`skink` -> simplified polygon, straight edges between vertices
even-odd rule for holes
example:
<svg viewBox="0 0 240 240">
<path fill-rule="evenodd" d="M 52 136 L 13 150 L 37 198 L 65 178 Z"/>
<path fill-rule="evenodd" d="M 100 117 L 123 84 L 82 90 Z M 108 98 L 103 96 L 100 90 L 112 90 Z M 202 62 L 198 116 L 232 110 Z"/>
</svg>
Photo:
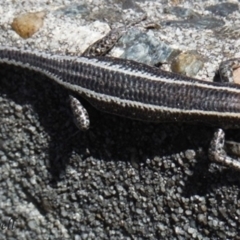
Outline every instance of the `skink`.
<svg viewBox="0 0 240 240">
<path fill-rule="evenodd" d="M 201 122 L 225 128 L 240 128 L 240 86 L 233 83 L 220 83 L 203 81 L 193 78 L 184 76 L 174 73 L 163 71 L 154 67 L 128 60 L 108 57 L 93 57 L 83 56 L 79 57 L 71 56 L 59 56 L 5 47 L 0 47 L 0 63 L 14 65 L 29 69 L 44 74 L 57 83 L 81 96 L 98 109 L 106 112 L 144 121 L 157 122 Z M 234 168 L 240 171 L 240 162 L 227 156 L 223 150 L 224 140 L 224 133 L 220 128 L 216 133 L 209 149 L 209 157 L 213 160 Z M 75 97 L 71 97 L 72 106 L 77 125 L 82 129 L 87 129 L 90 123 L 87 112 Z"/>
</svg>

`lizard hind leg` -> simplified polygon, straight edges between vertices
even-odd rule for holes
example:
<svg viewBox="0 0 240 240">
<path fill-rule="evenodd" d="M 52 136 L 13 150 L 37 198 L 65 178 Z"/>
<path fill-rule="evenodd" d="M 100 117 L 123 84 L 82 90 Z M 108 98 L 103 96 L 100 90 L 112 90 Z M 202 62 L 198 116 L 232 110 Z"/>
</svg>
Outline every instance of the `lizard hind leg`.
<svg viewBox="0 0 240 240">
<path fill-rule="evenodd" d="M 238 171 L 240 171 L 240 161 L 229 156 L 228 157 L 224 149 L 225 141 L 225 134 L 223 130 L 221 129 L 217 129 L 210 144 L 209 152 L 209 156 L 210 160 L 220 163 L 225 166 L 230 167 Z"/>
<path fill-rule="evenodd" d="M 220 82 L 230 83 L 234 83 L 239 84 L 239 82 L 235 82 L 236 77 L 234 75 L 234 71 L 240 67 L 240 59 L 238 58 L 234 58 L 221 62 L 221 63 L 219 67 Z"/>
<path fill-rule="evenodd" d="M 90 126 L 90 122 L 88 113 L 87 111 L 80 102 L 80 101 L 71 95 L 69 96 L 70 100 L 70 104 L 72 111 L 74 119 L 74 122 L 77 127 L 82 131 L 84 131 L 88 130 Z"/>
</svg>

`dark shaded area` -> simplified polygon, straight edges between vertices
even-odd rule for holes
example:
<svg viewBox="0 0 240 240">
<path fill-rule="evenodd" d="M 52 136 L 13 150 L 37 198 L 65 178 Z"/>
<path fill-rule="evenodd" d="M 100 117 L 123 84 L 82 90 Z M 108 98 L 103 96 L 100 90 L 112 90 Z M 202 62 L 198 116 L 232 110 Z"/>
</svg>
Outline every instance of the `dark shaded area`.
<svg viewBox="0 0 240 240">
<path fill-rule="evenodd" d="M 49 159 L 45 159 L 45 163 L 49 168 L 49 174 L 47 178 L 42 180 L 56 192 L 53 196 L 56 202 L 54 206 L 54 217 L 59 219 L 64 225 L 64 220 L 60 208 L 61 204 L 67 204 L 71 206 L 65 220 L 74 212 L 80 209 L 84 212 L 81 226 L 72 222 L 65 225 L 70 234 L 81 234 L 83 226 L 91 225 L 90 230 L 97 229 L 97 222 L 101 223 L 104 229 L 109 228 L 120 232 L 129 237 L 149 236 L 146 234 L 153 234 L 157 238 L 161 238 L 164 231 L 160 231 L 156 226 L 159 221 L 154 218 L 156 214 L 152 212 L 150 206 L 146 209 L 139 204 L 139 199 L 134 197 L 130 186 L 134 187 L 138 195 L 147 198 L 147 203 L 154 205 L 158 202 L 158 215 L 163 217 L 169 232 L 165 231 L 168 237 L 176 237 L 175 226 L 186 224 L 186 219 L 195 225 L 188 225 L 198 229 L 203 236 L 215 238 L 224 233 L 220 232 L 206 222 L 198 220 L 197 216 L 203 212 L 194 208 L 199 202 L 198 198 L 203 197 L 206 201 L 207 214 L 212 217 L 212 212 L 219 211 L 216 203 L 221 202 L 224 208 L 234 204 L 235 194 L 239 193 L 239 174 L 216 164 L 210 164 L 207 157 L 207 149 L 215 128 L 199 125 L 167 124 L 155 124 L 141 122 L 110 115 L 99 111 L 83 100 L 84 104 L 89 112 L 92 127 L 86 132 L 80 132 L 74 125 L 68 103 L 68 92 L 45 77 L 30 71 L 4 65 L 0 65 L 0 95 L 23 106 L 31 105 L 38 117 L 41 125 L 49 137 L 48 152 Z M 92 183 L 84 173 L 89 171 L 89 168 L 95 169 L 95 165 L 88 164 L 91 159 L 96 159 L 95 164 L 104 162 L 107 166 L 125 162 L 126 166 L 132 166 L 138 170 L 140 181 L 128 184 L 124 178 L 121 182 L 119 176 L 126 174 L 124 169 L 121 165 L 114 181 L 107 177 L 112 169 L 103 170 L 105 178 Z M 110 202 L 125 202 L 125 207 L 131 204 L 137 208 L 137 212 L 132 211 L 121 220 L 126 222 L 131 215 L 133 223 L 119 226 L 117 221 L 113 223 L 108 220 L 107 209 L 100 204 L 96 210 L 100 217 L 94 212 L 91 219 L 91 212 L 96 204 L 93 200 L 102 194 L 105 200 Z M 74 190 L 74 179 L 67 179 L 68 183 L 76 193 L 76 201 L 71 199 L 70 192 L 68 198 L 64 200 L 57 193 L 64 179 L 70 177 L 66 171 L 69 166 L 82 170 L 79 185 L 81 191 L 85 191 L 89 194 L 83 197 Z M 43 215 L 49 212 L 47 203 L 42 201 L 42 196 L 33 194 L 31 189 L 25 189 L 30 201 L 36 206 Z M 155 233 L 137 230 L 134 226 L 135 220 L 146 218 L 145 214 L 150 217 Z M 194 160 L 188 160 L 183 156 L 171 157 L 170 155 L 179 153 L 188 149 L 196 149 L 197 155 Z M 231 217 L 226 208 L 226 216 L 213 216 L 224 222 L 225 228 L 232 229 L 232 222 L 227 219 Z M 228 131 L 227 137 L 236 140 L 240 140 L 239 132 L 233 131 Z M 167 182 L 164 191 L 160 186 L 163 182 L 154 182 L 155 172 L 162 179 Z M 181 188 L 179 192 L 174 193 L 169 200 L 168 189 L 173 188 L 176 183 L 176 189 Z M 120 185 L 129 193 L 124 197 L 118 193 Z M 104 192 L 115 188 L 115 196 Z M 183 213 L 178 213 L 173 211 L 180 208 L 184 209 Z M 159 165 L 155 164 L 155 157 L 159 155 Z M 185 213 L 189 208 L 193 213 L 189 215 Z M 234 197 L 226 198 L 230 191 Z M 179 222 L 174 221 L 174 213 Z M 179 196 L 187 201 L 178 200 Z M 174 163 L 175 167 L 167 166 Z M 150 225 L 146 222 L 146 229 Z M 161 201 L 157 199 L 161 196 Z M 74 204 L 78 204 L 76 209 Z M 147 179 L 151 176 L 152 180 Z M 102 187 L 105 191 L 101 192 Z"/>
</svg>

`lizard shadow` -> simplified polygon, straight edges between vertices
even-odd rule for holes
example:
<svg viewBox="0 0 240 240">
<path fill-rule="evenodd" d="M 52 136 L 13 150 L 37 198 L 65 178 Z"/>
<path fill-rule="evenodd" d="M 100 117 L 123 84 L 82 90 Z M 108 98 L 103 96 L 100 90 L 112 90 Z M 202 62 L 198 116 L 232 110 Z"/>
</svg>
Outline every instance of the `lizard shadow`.
<svg viewBox="0 0 240 240">
<path fill-rule="evenodd" d="M 89 104 L 83 100 L 83 103 L 89 111 L 91 126 L 90 130 L 86 132 L 80 132 L 75 126 L 69 109 L 68 96 L 68 92 L 44 76 L 24 69 L 8 66 L 2 64 L 0 70 L 0 94 L 5 96 L 20 105 L 31 105 L 38 116 L 39 122 L 49 136 L 48 153 L 49 158 L 47 162 L 50 177 L 50 181 L 54 186 L 64 175 L 67 167 L 71 162 L 73 154 L 79 155 L 79 161 L 84 161 L 89 158 L 100 159 L 106 161 L 124 161 L 129 162 L 136 168 L 141 169 L 140 165 L 146 167 L 146 159 L 151 159 L 155 156 L 162 156 L 169 155 L 183 151 L 187 149 L 196 149 L 200 146 L 207 149 L 210 140 L 213 133 L 213 129 L 208 127 L 192 125 L 176 124 L 155 124 L 142 122 L 110 115 L 96 110 Z M 198 158 L 200 159 L 192 168 L 192 175 L 187 177 L 185 184 L 183 195 L 188 196 L 196 194 L 201 195 L 205 195 L 214 184 L 221 184 L 225 185 L 232 184 L 223 179 L 233 171 L 227 170 L 220 172 L 209 172 L 209 162 L 206 155 Z M 163 171 L 164 174 L 165 169 L 153 169 L 153 171 Z"/>
</svg>

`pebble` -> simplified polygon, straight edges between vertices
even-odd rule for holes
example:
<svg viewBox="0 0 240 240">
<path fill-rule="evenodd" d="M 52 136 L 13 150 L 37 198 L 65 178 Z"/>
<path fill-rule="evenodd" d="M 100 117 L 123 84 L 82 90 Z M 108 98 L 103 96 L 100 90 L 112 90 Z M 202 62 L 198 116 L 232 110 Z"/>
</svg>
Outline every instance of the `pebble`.
<svg viewBox="0 0 240 240">
<path fill-rule="evenodd" d="M 14 31 L 20 36 L 25 39 L 30 37 L 40 29 L 43 25 L 43 20 L 46 14 L 46 13 L 42 11 L 42 12 L 29 13 L 23 14 L 19 16 L 14 18 L 12 23 L 11 26 Z"/>
<path fill-rule="evenodd" d="M 171 68 L 172 71 L 178 73 L 191 77 L 193 77 L 203 68 L 204 64 L 203 60 L 201 58 L 198 54 L 190 52 L 184 52 L 180 54 L 172 61 Z"/>
</svg>

